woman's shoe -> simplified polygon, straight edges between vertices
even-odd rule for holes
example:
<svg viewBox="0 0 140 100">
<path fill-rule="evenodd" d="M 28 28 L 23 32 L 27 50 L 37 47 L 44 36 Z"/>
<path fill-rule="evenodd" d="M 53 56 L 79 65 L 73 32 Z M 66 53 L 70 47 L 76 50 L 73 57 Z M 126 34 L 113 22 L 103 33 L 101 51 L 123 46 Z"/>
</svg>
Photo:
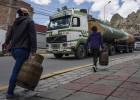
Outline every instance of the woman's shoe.
<svg viewBox="0 0 140 100">
<path fill-rule="evenodd" d="M 95 66 L 91 67 L 93 68 L 94 72 L 97 72 L 97 67 Z"/>
</svg>

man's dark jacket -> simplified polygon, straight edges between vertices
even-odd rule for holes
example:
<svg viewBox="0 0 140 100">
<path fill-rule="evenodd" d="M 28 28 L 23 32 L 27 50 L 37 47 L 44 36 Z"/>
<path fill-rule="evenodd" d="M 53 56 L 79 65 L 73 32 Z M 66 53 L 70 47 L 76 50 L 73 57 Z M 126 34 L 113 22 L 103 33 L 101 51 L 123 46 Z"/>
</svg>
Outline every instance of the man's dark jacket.
<svg viewBox="0 0 140 100">
<path fill-rule="evenodd" d="M 89 36 L 87 42 L 87 43 L 90 48 L 94 48 L 99 49 L 100 47 L 103 48 L 103 40 L 100 32 L 92 32 Z"/>
<path fill-rule="evenodd" d="M 28 16 L 22 16 L 18 18 L 17 18 L 14 23 L 6 39 L 6 44 L 9 44 L 11 41 L 11 47 L 14 48 L 26 48 L 30 50 L 32 52 L 36 52 L 37 46 L 36 31 L 35 29 L 33 20 Z"/>
</svg>

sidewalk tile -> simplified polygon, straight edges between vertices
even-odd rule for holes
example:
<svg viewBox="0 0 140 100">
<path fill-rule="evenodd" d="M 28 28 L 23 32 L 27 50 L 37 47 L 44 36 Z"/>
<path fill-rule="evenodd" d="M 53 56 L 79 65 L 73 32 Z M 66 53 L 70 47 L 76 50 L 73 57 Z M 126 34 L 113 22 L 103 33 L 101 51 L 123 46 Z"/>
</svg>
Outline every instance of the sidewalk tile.
<svg viewBox="0 0 140 100">
<path fill-rule="evenodd" d="M 98 71 L 95 73 L 99 74 L 106 75 L 111 75 L 115 72 L 109 71 Z"/>
<path fill-rule="evenodd" d="M 140 77 L 130 77 L 127 81 L 131 82 L 140 83 Z"/>
<path fill-rule="evenodd" d="M 68 96 L 70 97 L 63 99 L 66 100 L 104 100 L 105 98 L 105 96 L 101 95 L 93 94 L 82 92 L 78 92 L 76 93 L 71 96 Z"/>
<path fill-rule="evenodd" d="M 90 84 L 77 83 L 67 83 L 69 84 L 65 84 L 64 87 L 65 89 L 78 91 L 79 90 L 80 90 L 89 85 Z"/>
<path fill-rule="evenodd" d="M 82 90 L 80 91 L 91 93 L 97 94 L 106 95 L 106 96 L 110 94 L 110 93 L 116 88 L 111 86 L 100 84 L 92 84 Z"/>
<path fill-rule="evenodd" d="M 39 94 L 38 96 L 45 98 L 53 99 L 58 100 L 59 100 L 67 96 L 72 94 L 74 91 L 70 90 L 67 90 L 62 87 L 56 87 L 58 88 L 51 89 L 47 91 L 45 91 Z"/>
<path fill-rule="evenodd" d="M 114 80 L 123 81 L 127 79 L 128 79 L 129 76 L 125 75 L 122 76 L 118 75 L 111 75 L 107 77 L 104 79 L 109 80 Z"/>
<path fill-rule="evenodd" d="M 132 82 L 125 82 L 121 87 L 123 88 L 135 90 L 139 90 L 140 92 L 140 84 Z"/>
<path fill-rule="evenodd" d="M 132 77 L 135 77 L 140 78 L 140 71 L 139 71 L 135 73 Z"/>
<path fill-rule="evenodd" d="M 97 74 L 93 74 L 86 76 L 73 81 L 71 82 L 74 83 L 87 84 L 94 83 L 96 81 L 101 79 L 105 77 L 107 75 Z"/>
<path fill-rule="evenodd" d="M 137 71 L 135 70 L 131 70 L 133 71 L 127 70 L 121 70 L 117 72 L 113 75 L 127 76 L 130 76 Z"/>
<path fill-rule="evenodd" d="M 80 78 L 78 79 L 77 79 L 73 81 L 70 82 L 73 83 L 77 83 L 82 84 L 86 84 L 95 83 L 93 82 L 98 80 L 99 79 L 90 80 L 92 79 L 84 78 Z"/>
<path fill-rule="evenodd" d="M 129 100 L 140 100 L 140 91 L 133 90 L 124 88 L 120 88 L 116 91 L 114 91 L 116 92 L 112 94 L 112 96 L 124 99 Z"/>
<path fill-rule="evenodd" d="M 26 99 L 22 98 L 19 100 L 52 100 L 50 99 L 38 97 L 31 97 L 29 98 L 24 98 Z"/>
<path fill-rule="evenodd" d="M 114 97 L 110 97 L 106 100 L 128 100 L 126 99 L 118 98 Z"/>
<path fill-rule="evenodd" d="M 121 64 L 117 64 L 112 66 L 109 68 L 111 69 L 119 70 L 125 67 Z"/>
<path fill-rule="evenodd" d="M 100 80 L 94 83 L 95 84 L 99 84 L 108 85 L 116 87 L 120 85 L 122 82 L 123 81 L 113 80 L 106 80 L 102 79 L 104 80 Z"/>
<path fill-rule="evenodd" d="M 107 76 L 108 75 L 101 74 L 97 74 L 99 73 L 95 74 L 97 73 L 93 74 L 92 74 L 87 77 L 88 78 L 92 80 L 99 80 Z"/>
</svg>

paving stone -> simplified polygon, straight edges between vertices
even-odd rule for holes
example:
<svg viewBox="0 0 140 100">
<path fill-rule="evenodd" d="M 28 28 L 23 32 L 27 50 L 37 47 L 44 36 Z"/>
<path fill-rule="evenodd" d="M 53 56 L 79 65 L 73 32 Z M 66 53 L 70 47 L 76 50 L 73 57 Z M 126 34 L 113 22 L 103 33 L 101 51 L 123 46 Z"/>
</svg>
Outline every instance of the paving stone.
<svg viewBox="0 0 140 100">
<path fill-rule="evenodd" d="M 139 71 L 135 73 L 132 77 L 136 77 L 140 78 L 140 71 Z"/>
<path fill-rule="evenodd" d="M 118 89 L 116 90 L 118 91 L 114 91 L 116 92 L 112 94 L 112 96 L 124 99 L 129 100 L 140 100 L 140 91 L 133 90 L 124 88 L 120 88 Z"/>
<path fill-rule="evenodd" d="M 82 92 L 78 92 L 62 100 L 104 100 L 105 98 L 105 96 L 101 95 L 93 94 Z"/>
<path fill-rule="evenodd" d="M 111 75 L 115 72 L 107 71 L 98 71 L 95 73 L 100 74 L 107 75 Z"/>
<path fill-rule="evenodd" d="M 43 98 L 35 96 L 31 97 L 27 97 L 29 98 L 25 97 L 21 97 L 14 99 L 11 100 L 50 100 L 52 99 Z"/>
<path fill-rule="evenodd" d="M 114 69 L 119 70 L 125 67 L 121 64 L 117 64 L 112 66 L 111 65 L 110 69 Z"/>
<path fill-rule="evenodd" d="M 118 98 L 114 97 L 110 97 L 106 100 L 128 100 L 126 99 Z"/>
<path fill-rule="evenodd" d="M 69 84 L 65 84 L 64 87 L 65 89 L 78 91 L 79 90 L 80 90 L 89 85 L 89 84 L 76 83 L 67 83 Z"/>
<path fill-rule="evenodd" d="M 91 74 L 83 78 L 87 78 L 93 80 L 99 80 L 104 78 L 108 75 L 100 74 Z"/>
<path fill-rule="evenodd" d="M 105 77 L 105 75 L 97 74 L 95 74 L 91 75 L 93 74 L 86 76 L 73 81 L 71 82 L 75 83 L 79 83 L 86 84 L 94 83 L 96 81 L 101 79 Z"/>
<path fill-rule="evenodd" d="M 129 76 L 125 75 L 122 76 L 118 75 L 110 75 L 104 79 L 109 80 L 117 80 L 122 81 L 127 80 Z"/>
<path fill-rule="evenodd" d="M 80 78 L 80 79 L 75 80 L 70 83 L 76 83 L 87 84 L 94 83 L 95 80 L 92 80 L 84 78 Z"/>
<path fill-rule="evenodd" d="M 116 75 L 129 75 L 130 76 L 138 70 L 135 68 L 125 68 L 121 70 L 118 72 L 114 74 Z M 129 64 L 129 66 L 130 66 L 130 65 Z M 132 66 L 133 66 L 133 65 L 132 64 Z"/>
<path fill-rule="evenodd" d="M 91 93 L 97 94 L 106 95 L 106 96 L 110 94 L 110 93 L 116 88 L 111 86 L 99 84 L 92 84 L 87 87 L 81 90 L 81 91 Z"/>
<path fill-rule="evenodd" d="M 140 83 L 140 77 L 130 77 L 127 81 L 131 82 Z"/>
<path fill-rule="evenodd" d="M 0 100 L 4 100 L 6 98 L 5 95 L 7 94 L 1 94 L 0 96 Z"/>
<path fill-rule="evenodd" d="M 95 84 L 99 84 L 108 85 L 116 87 L 120 85 L 123 81 L 113 80 L 100 80 L 94 83 Z"/>
<path fill-rule="evenodd" d="M 132 82 L 126 82 L 120 87 L 130 89 L 139 90 L 140 92 L 140 84 Z"/>
<path fill-rule="evenodd" d="M 61 87 L 58 87 L 53 89 L 40 93 L 39 95 L 40 97 L 52 99 L 59 100 L 67 96 L 72 94 L 74 91 L 72 90 L 67 90 Z"/>
</svg>

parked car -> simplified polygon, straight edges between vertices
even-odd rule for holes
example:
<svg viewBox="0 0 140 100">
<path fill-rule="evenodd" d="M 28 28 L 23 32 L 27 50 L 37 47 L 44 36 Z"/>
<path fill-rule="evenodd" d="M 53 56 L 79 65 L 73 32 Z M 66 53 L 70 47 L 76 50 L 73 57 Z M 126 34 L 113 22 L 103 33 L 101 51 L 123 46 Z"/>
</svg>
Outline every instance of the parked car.
<svg viewBox="0 0 140 100">
<path fill-rule="evenodd" d="M 140 41 L 136 41 L 134 45 L 134 49 L 136 50 L 140 50 Z"/>
</svg>

